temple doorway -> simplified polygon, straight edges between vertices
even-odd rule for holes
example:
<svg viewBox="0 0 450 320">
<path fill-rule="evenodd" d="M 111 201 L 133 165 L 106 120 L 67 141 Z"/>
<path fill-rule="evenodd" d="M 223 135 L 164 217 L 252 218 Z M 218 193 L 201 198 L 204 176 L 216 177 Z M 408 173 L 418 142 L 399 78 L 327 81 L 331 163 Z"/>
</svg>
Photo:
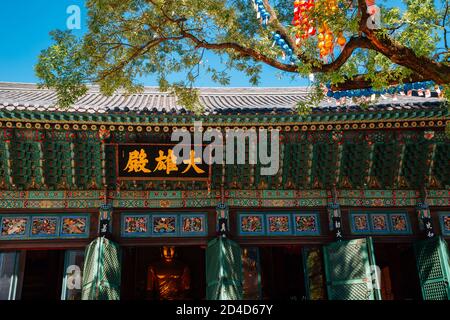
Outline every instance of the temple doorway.
<svg viewBox="0 0 450 320">
<path fill-rule="evenodd" d="M 126 300 L 201 300 L 205 299 L 206 286 L 205 277 L 205 249 L 198 246 L 173 247 L 150 246 L 152 247 L 127 247 L 123 248 L 123 257 L 121 295 L 121 299 Z"/>
<path fill-rule="evenodd" d="M 374 246 L 376 264 L 379 266 L 381 274 L 381 290 L 382 300 L 422 300 L 420 285 L 415 262 L 415 258 L 412 244 L 407 244 L 375 243 Z"/>
<path fill-rule="evenodd" d="M 64 251 L 52 250 L 47 250 L 43 251 L 27 251 L 26 256 L 23 281 L 21 293 L 21 300 L 57 300 L 61 299 L 61 282 L 63 277 L 64 257 Z"/>
<path fill-rule="evenodd" d="M 288 300 L 298 301 L 306 299 L 306 293 L 304 271 L 301 246 L 295 245 L 289 246 L 269 246 L 259 247 L 261 268 L 262 288 L 263 299 Z"/>
</svg>

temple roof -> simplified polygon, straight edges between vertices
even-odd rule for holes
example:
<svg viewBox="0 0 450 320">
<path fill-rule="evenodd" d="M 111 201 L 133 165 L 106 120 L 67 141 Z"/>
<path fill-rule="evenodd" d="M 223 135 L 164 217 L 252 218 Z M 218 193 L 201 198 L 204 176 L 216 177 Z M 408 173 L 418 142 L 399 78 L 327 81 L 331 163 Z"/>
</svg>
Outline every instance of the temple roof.
<svg viewBox="0 0 450 320">
<path fill-rule="evenodd" d="M 157 87 L 145 87 L 142 93 L 128 95 L 123 92 L 118 92 L 109 97 L 102 95 L 97 86 L 90 86 L 87 94 L 82 97 L 69 109 L 61 110 L 56 107 L 57 97 L 53 90 L 40 89 L 34 84 L 0 82 L 0 110 L 15 111 L 35 111 L 46 112 L 62 111 L 72 113 L 109 114 L 115 113 L 122 114 L 179 114 L 190 113 L 184 107 L 177 104 L 176 98 L 167 93 L 160 92 Z M 203 106 L 206 114 L 292 114 L 298 102 L 307 100 L 308 88 L 304 87 L 293 87 L 291 88 L 200 88 L 200 102 Z M 390 97 L 382 97 L 370 106 L 366 111 L 398 111 L 432 109 L 442 107 L 442 101 L 435 92 L 431 97 L 418 96 L 418 92 L 413 92 L 413 96 L 400 95 L 394 99 Z M 313 110 L 314 114 L 359 112 L 363 110 L 359 106 L 351 103 L 344 106 L 337 106 L 333 98 L 322 102 L 321 106 Z"/>
<path fill-rule="evenodd" d="M 297 190 L 343 188 L 393 189 L 446 188 L 450 185 L 450 141 L 445 132 L 446 125 L 450 123 L 449 112 L 444 101 L 436 97 L 401 96 L 395 101 L 391 98 L 382 99 L 365 109 L 355 105 L 336 107 L 334 102 L 324 101 L 321 107 L 314 109 L 312 114 L 300 115 L 293 109 L 297 102 L 307 98 L 307 88 L 201 88 L 201 101 L 209 115 L 191 115 L 176 103 L 175 99 L 153 88 L 145 88 L 144 93 L 126 96 L 123 92 L 104 98 L 95 86 L 68 111 L 55 108 L 56 96 L 52 90 L 40 90 L 33 84 L 0 83 L 0 190 L 97 190 L 105 186 L 112 190 L 117 190 L 115 143 L 169 143 L 173 130 L 192 128 L 194 121 L 203 121 L 204 127 L 218 129 L 263 127 L 280 129 L 283 143 L 280 154 L 280 171 L 274 176 L 262 176 L 257 165 L 213 166 L 211 172 L 211 190 L 220 190 L 223 186 L 228 190 Z M 205 182 L 145 181 L 120 181 L 120 190 L 205 190 L 209 188 Z M 105 162 L 100 158 L 105 141 Z"/>
</svg>

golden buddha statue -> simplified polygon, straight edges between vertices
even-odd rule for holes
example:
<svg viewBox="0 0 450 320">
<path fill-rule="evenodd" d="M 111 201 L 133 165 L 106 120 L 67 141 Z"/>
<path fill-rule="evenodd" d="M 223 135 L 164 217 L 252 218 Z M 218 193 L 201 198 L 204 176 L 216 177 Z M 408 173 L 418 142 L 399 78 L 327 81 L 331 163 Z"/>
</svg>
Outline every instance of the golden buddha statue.
<svg viewBox="0 0 450 320">
<path fill-rule="evenodd" d="M 149 266 L 148 271 L 148 275 L 147 290 L 152 297 L 158 300 L 181 300 L 186 299 L 190 286 L 190 270 L 184 263 L 175 259 L 175 248 L 173 247 L 164 246 L 162 249 L 162 259 Z"/>
</svg>

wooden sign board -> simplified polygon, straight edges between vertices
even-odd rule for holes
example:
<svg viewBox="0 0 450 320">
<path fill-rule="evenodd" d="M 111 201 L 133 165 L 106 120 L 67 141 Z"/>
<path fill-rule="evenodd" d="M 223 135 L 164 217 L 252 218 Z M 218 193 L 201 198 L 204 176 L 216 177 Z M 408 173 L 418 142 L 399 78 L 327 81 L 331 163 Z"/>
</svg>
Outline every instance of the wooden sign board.
<svg viewBox="0 0 450 320">
<path fill-rule="evenodd" d="M 209 181 L 211 174 L 211 166 L 205 163 L 203 158 L 204 146 L 201 146 L 201 154 L 197 154 L 199 147 L 191 146 L 188 154 L 182 154 L 182 160 L 178 159 L 174 153 L 175 144 L 118 144 L 116 147 L 116 156 L 117 176 L 119 180 L 174 180 Z"/>
</svg>

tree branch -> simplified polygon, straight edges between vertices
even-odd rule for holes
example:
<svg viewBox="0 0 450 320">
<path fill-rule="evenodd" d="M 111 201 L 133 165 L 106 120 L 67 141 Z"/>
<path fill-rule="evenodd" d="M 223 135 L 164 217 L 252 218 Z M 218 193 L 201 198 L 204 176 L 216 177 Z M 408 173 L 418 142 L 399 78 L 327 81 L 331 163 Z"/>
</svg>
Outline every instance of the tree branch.
<svg viewBox="0 0 450 320">
<path fill-rule="evenodd" d="M 116 72 L 123 68 L 128 64 L 132 62 L 132 61 L 140 56 L 144 55 L 146 53 L 152 48 L 165 41 L 174 40 L 180 40 L 184 37 L 170 37 L 168 38 L 160 38 L 154 39 L 148 42 L 144 45 L 139 48 L 135 49 L 127 58 L 116 65 L 110 70 L 106 70 L 101 73 L 100 77 L 95 80 L 95 82 L 99 82 L 115 72 Z"/>
<path fill-rule="evenodd" d="M 270 14 L 270 18 L 267 25 L 271 25 L 287 42 L 294 52 L 298 54 L 297 50 L 296 49 L 295 40 L 291 37 L 286 29 L 281 23 L 279 20 L 275 11 L 272 7 L 269 2 L 269 0 L 263 0 L 264 5 L 266 9 L 269 13 Z"/>
<path fill-rule="evenodd" d="M 367 12 L 367 6 L 365 0 L 358 0 L 358 8 L 361 18 L 359 27 L 361 32 L 365 35 L 372 45 L 372 49 L 384 55 L 394 63 L 408 68 L 418 74 L 439 84 L 443 84 L 450 83 L 450 66 L 435 61 L 425 56 L 417 56 L 413 50 L 405 46 L 390 38 L 390 37 L 375 30 L 368 28 L 367 23 L 369 16 Z"/>
<path fill-rule="evenodd" d="M 298 68 L 296 65 L 286 64 L 282 63 L 277 60 L 264 55 L 257 51 L 251 48 L 244 47 L 239 44 L 230 42 L 218 43 L 210 43 L 200 39 L 195 36 L 194 35 L 183 30 L 181 30 L 182 36 L 191 40 L 195 43 L 196 47 L 198 47 L 215 50 L 227 50 L 231 49 L 238 53 L 243 57 L 250 57 L 254 59 L 265 63 L 280 70 L 288 72 L 298 72 Z"/>
<path fill-rule="evenodd" d="M 347 43 L 342 50 L 340 54 L 337 59 L 332 62 L 328 64 L 324 64 L 321 66 L 313 70 L 313 72 L 326 72 L 335 71 L 344 65 L 346 61 L 350 58 L 354 51 L 356 49 L 360 48 L 373 49 L 373 45 L 367 38 L 363 37 L 352 37 Z"/>
<path fill-rule="evenodd" d="M 296 47 L 294 40 L 289 34 L 286 28 L 280 22 L 275 11 L 270 4 L 268 0 L 263 0 L 266 9 L 269 13 L 270 17 L 268 24 L 273 28 L 286 40 L 297 56 L 303 63 L 312 64 L 311 72 L 316 73 L 330 72 L 335 71 L 342 67 L 351 56 L 356 48 L 374 49 L 374 46 L 364 37 L 352 37 L 346 44 L 338 58 L 331 63 L 325 64 L 321 60 L 306 58 Z M 251 48 L 247 48 L 239 44 L 230 42 L 222 43 L 210 43 L 200 39 L 191 33 L 184 31 L 183 23 L 184 19 L 172 19 L 160 6 L 158 8 L 167 20 L 178 25 L 181 31 L 182 36 L 190 39 L 197 45 L 195 46 L 213 50 L 224 50 L 231 49 L 245 57 L 250 57 L 257 61 L 260 61 L 285 72 L 297 73 L 299 68 L 295 65 L 281 63 L 277 60 L 266 56 Z M 364 18 L 369 16 L 365 10 L 362 15 Z M 151 0 L 147 0 L 155 6 L 157 5 Z"/>
<path fill-rule="evenodd" d="M 266 10 L 271 14 L 268 24 L 282 36 L 292 48 L 294 52 L 303 63 L 311 65 L 311 73 L 323 73 L 336 71 L 340 69 L 352 55 L 355 49 L 360 48 L 374 50 L 384 55 L 393 62 L 413 70 L 414 74 L 406 79 L 401 79 L 406 82 L 411 81 L 425 81 L 432 80 L 438 83 L 450 83 L 450 67 L 425 57 L 419 57 L 415 55 L 414 51 L 396 42 L 389 37 L 367 27 L 367 21 L 370 16 L 367 11 L 367 6 L 365 0 L 358 0 L 359 36 L 351 37 L 338 56 L 334 61 L 326 64 L 317 59 L 306 57 L 295 45 L 294 40 L 278 19 L 276 12 L 270 5 L 268 0 L 263 0 Z M 216 43 L 211 43 L 198 37 L 184 28 L 184 17 L 173 17 L 166 12 L 152 0 L 146 0 L 160 10 L 165 20 L 178 26 L 180 32 L 179 36 L 159 38 L 151 41 L 137 50 L 128 58 L 101 76 L 104 77 L 123 67 L 136 58 L 144 54 L 152 47 L 166 41 L 188 39 L 194 43 L 196 48 L 201 48 L 213 50 L 231 50 L 243 57 L 249 57 L 285 72 L 295 73 L 299 71 L 298 66 L 283 63 L 276 59 L 263 54 L 252 48 L 245 47 L 240 44 L 232 42 Z M 341 89 L 353 89 L 371 87 L 370 82 L 361 74 L 335 87 Z M 396 85 L 400 80 L 391 82 Z"/>
<path fill-rule="evenodd" d="M 446 19 L 449 12 L 449 10 L 450 4 L 448 0 L 447 0 L 444 14 L 442 24 L 443 29 L 444 33 L 443 35 L 445 48 L 448 50 L 449 49 L 447 37 L 448 32 L 446 26 Z"/>
</svg>

